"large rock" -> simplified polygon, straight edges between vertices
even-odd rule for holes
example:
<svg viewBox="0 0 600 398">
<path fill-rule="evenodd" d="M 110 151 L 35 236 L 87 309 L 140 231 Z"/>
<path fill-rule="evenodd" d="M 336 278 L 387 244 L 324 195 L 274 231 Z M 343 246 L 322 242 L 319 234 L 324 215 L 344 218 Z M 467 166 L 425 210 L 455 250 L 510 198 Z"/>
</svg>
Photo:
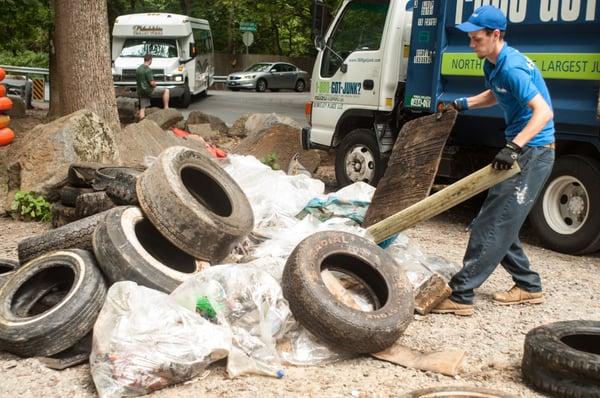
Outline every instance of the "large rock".
<svg viewBox="0 0 600 398">
<path fill-rule="evenodd" d="M 163 129 L 167 129 L 174 126 L 183 119 L 182 113 L 174 109 L 168 108 L 170 109 L 162 109 L 158 111 L 147 114 L 146 118 L 155 122 Z"/>
<path fill-rule="evenodd" d="M 198 111 L 192 111 L 188 116 L 186 128 L 189 132 L 189 126 L 193 125 L 204 124 L 210 124 L 212 130 L 223 134 L 227 134 L 229 129 L 226 124 L 219 118 L 215 116 L 211 115 Z"/>
<path fill-rule="evenodd" d="M 117 105 L 120 122 L 124 124 L 134 123 L 137 119 L 138 103 L 138 99 L 129 97 L 117 97 L 116 101 Z"/>
<path fill-rule="evenodd" d="M 218 135 L 219 132 L 212 129 L 211 125 L 208 122 L 203 124 L 191 124 L 187 126 L 187 131 L 193 135 L 197 135 L 205 139 L 208 139 Z"/>
<path fill-rule="evenodd" d="M 25 117 L 27 108 L 25 101 L 19 96 L 15 95 L 10 95 L 10 94 L 6 96 L 11 99 L 13 104 L 12 108 L 8 113 L 9 116 L 14 119 L 19 118 Z"/>
<path fill-rule="evenodd" d="M 244 115 L 234 123 L 229 133 L 229 135 L 252 138 L 255 135 L 278 124 L 287 125 L 294 128 L 301 129 L 302 127 L 298 122 L 287 116 L 272 113 L 270 114 L 253 114 L 248 116 Z"/>
<path fill-rule="evenodd" d="M 45 193 L 54 186 L 62 182 L 66 177 L 69 165 L 76 162 L 116 163 L 120 158 L 120 152 L 115 140 L 116 136 L 112 129 L 95 114 L 87 110 L 82 110 L 66 116 L 44 125 L 39 125 L 28 132 L 20 132 L 4 156 L 4 161 L 0 165 L 0 194 L 9 195 L 1 198 L 3 206 L 9 204 L 11 195 L 16 189 Z"/>
<path fill-rule="evenodd" d="M 161 128 L 153 121 L 147 118 L 138 123 L 131 124 L 124 128 L 117 138 L 117 145 L 119 149 L 123 163 L 132 164 L 146 164 L 148 160 L 157 156 L 168 147 L 175 146 L 185 146 L 200 151 L 208 156 L 205 146 L 201 142 L 178 137 L 171 131 L 166 131 Z"/>
<path fill-rule="evenodd" d="M 242 155 L 250 155 L 254 156 L 258 159 L 262 159 L 271 154 L 276 154 L 278 163 L 283 171 L 287 170 L 291 159 L 296 153 L 300 153 L 300 162 L 310 173 L 314 173 L 320 164 L 320 156 L 317 150 L 303 151 L 301 147 L 300 138 L 301 129 L 284 124 L 277 124 L 267 129 L 257 132 L 244 140 L 234 149 L 234 153 Z"/>
</svg>

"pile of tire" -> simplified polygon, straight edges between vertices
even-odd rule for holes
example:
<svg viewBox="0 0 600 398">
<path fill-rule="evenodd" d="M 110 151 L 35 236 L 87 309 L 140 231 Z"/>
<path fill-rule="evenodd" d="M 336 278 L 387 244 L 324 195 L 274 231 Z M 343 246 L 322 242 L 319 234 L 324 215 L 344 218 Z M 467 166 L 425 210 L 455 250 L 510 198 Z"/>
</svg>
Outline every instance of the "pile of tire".
<svg viewBox="0 0 600 398">
<path fill-rule="evenodd" d="M 99 192 L 106 193 L 114 203 L 134 198 L 140 207 L 129 205 L 112 207 L 18 242 L 19 262 L 0 260 L 0 349 L 24 357 L 54 355 L 74 346 L 88 336 L 103 304 L 108 287 L 115 282 L 127 280 L 168 293 L 209 263 L 217 263 L 225 258 L 236 244 L 252 231 L 254 221 L 251 207 L 240 187 L 216 162 L 200 153 L 183 147 L 171 147 L 163 152 L 152 166 L 143 172 L 116 168 L 93 168 L 74 165 L 70 171 L 70 181 L 91 181 L 90 186 L 72 185 L 76 204 L 86 195 Z M 94 192 L 81 191 L 92 188 Z"/>
<path fill-rule="evenodd" d="M 576 320 L 557 322 L 537 327 L 528 332 L 525 339 L 523 359 L 521 368 L 524 379 L 537 390 L 541 391 L 556 397 L 573 398 L 600 398 L 600 321 Z"/>
<path fill-rule="evenodd" d="M 341 351 L 359 354 L 380 352 L 393 345 L 413 319 L 414 301 L 411 285 L 406 276 L 388 253 L 370 241 L 359 236 L 344 232 L 327 231 L 315 233 L 298 244 L 287 260 L 282 277 L 282 291 L 290 306 L 291 311 L 297 321 L 333 348 Z M 332 292 L 321 275 L 324 270 L 334 271 L 349 277 L 367 292 L 368 299 L 373 305 L 374 311 L 364 311 L 350 305 Z"/>
<path fill-rule="evenodd" d="M 6 96 L 7 90 L 5 85 L 0 84 L 0 147 L 8 145 L 14 140 L 15 135 L 13 130 L 8 127 L 11 120 L 8 114 L 12 108 L 12 100 Z M 4 69 L 0 68 L 0 82 L 3 81 L 6 75 Z"/>
</svg>

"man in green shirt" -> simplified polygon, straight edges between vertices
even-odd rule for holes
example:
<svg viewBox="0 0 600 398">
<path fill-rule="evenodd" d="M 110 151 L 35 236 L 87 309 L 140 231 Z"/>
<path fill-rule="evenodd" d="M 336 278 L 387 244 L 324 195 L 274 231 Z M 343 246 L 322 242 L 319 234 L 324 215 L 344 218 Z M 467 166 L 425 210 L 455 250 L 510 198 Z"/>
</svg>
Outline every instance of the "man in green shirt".
<svg viewBox="0 0 600 398">
<path fill-rule="evenodd" d="M 140 120 L 144 119 L 145 115 L 145 108 L 150 106 L 150 99 L 156 87 L 156 82 L 154 78 L 152 70 L 150 69 L 150 65 L 152 62 L 152 55 L 147 53 L 144 57 L 144 63 L 137 68 L 136 73 L 137 90 L 140 108 L 139 115 Z M 165 88 L 162 96 L 164 109 L 168 109 L 170 90 Z"/>
</svg>

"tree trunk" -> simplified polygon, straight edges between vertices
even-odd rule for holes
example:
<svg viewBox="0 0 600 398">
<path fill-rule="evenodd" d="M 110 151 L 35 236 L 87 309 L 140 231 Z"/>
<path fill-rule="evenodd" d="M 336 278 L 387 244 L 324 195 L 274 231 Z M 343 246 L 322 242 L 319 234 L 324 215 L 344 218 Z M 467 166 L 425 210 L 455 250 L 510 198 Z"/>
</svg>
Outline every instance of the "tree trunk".
<svg viewBox="0 0 600 398">
<path fill-rule="evenodd" d="M 89 1 L 85 0 L 55 0 L 55 37 L 57 65 L 60 87 L 60 112 L 62 116 L 85 108 L 92 111 L 102 118 L 116 131 L 120 129 L 111 70 L 111 65 L 106 0 Z"/>
</svg>

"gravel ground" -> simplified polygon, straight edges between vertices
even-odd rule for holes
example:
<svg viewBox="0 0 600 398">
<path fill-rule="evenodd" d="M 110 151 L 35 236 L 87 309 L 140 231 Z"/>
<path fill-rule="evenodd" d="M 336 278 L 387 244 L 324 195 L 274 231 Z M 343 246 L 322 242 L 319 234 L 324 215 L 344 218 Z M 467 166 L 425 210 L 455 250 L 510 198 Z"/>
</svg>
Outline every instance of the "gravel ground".
<svg viewBox="0 0 600 398">
<path fill-rule="evenodd" d="M 527 331 L 541 324 L 561 320 L 589 319 L 600 320 L 600 253 L 582 258 L 552 252 L 535 245 L 535 239 L 525 227 L 524 242 L 534 267 L 542 274 L 547 300 L 543 305 L 507 307 L 496 306 L 490 301 L 494 291 L 511 287 L 511 281 L 507 273 L 500 269 L 477 291 L 476 314 L 471 317 L 444 315 L 417 316 L 401 339 L 402 344 L 425 351 L 453 348 L 463 349 L 468 353 L 460 376 L 452 377 L 409 369 L 365 357 L 358 358 L 324 366 L 306 367 L 286 367 L 286 377 L 280 380 L 258 376 L 247 376 L 231 380 L 227 378 L 223 363 L 213 364 L 204 375 L 187 383 L 153 393 L 158 397 L 256 397 L 279 396 L 294 397 L 315 396 L 338 397 L 382 397 L 393 396 L 419 388 L 449 385 L 465 385 L 492 388 L 524 397 L 542 397 L 523 384 L 520 371 L 523 341 Z M 96 393 L 87 364 L 60 372 L 47 369 L 35 359 L 22 359 L 0 352 L 0 397 L 94 397 Z M 465 226 L 477 210 L 477 204 L 471 202 L 406 231 L 425 253 L 442 255 L 453 262 L 460 263 L 468 236 Z M 45 229 L 40 224 L 16 222 L 8 218 L 0 218 L 0 228 L 3 238 L 0 242 L 0 257 L 16 258 L 16 246 L 19 239 Z"/>
</svg>

